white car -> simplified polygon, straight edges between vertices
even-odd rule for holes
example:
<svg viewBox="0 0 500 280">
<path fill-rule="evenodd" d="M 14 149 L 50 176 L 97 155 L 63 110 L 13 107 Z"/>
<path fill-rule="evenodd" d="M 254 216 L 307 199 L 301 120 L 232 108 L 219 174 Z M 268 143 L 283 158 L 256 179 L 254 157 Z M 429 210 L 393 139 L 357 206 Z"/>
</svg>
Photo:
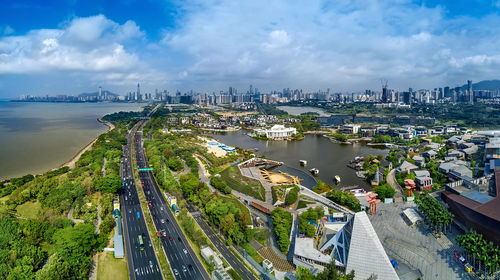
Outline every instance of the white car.
<svg viewBox="0 0 500 280">
<path fill-rule="evenodd" d="M 179 273 L 177 269 L 173 269 L 174 271 L 174 273 L 177 277 L 179 274 Z"/>
<path fill-rule="evenodd" d="M 188 253 L 186 249 L 183 249 L 183 251 L 185 254 L 189 254 Z"/>
</svg>

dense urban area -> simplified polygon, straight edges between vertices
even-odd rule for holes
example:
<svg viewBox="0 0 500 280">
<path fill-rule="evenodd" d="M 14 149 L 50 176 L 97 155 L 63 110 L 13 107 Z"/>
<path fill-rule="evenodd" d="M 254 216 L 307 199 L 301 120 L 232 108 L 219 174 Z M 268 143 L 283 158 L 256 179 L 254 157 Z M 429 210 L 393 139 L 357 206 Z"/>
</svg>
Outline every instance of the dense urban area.
<svg viewBox="0 0 500 280">
<path fill-rule="evenodd" d="M 396 92 L 383 83 L 381 92 L 334 94 L 329 91 L 310 93 L 290 89 L 264 94 L 252 87 L 242 95 L 230 86 L 229 91 L 216 94 L 182 93 L 171 95 L 165 91 L 141 94 L 140 87 L 125 96 L 118 96 L 99 88 L 98 92 L 78 97 L 22 97 L 19 101 L 59 102 L 146 101 L 143 112 L 120 112 L 104 116 L 100 121 L 113 128 L 100 136 L 90 149 L 83 153 L 73 166 L 56 169 L 40 175 L 28 175 L 1 181 L 0 278 L 5 279 L 364 279 L 500 279 L 500 200 L 500 130 L 496 130 L 500 121 L 499 91 L 474 90 L 470 81 L 464 87 Z M 328 174 L 331 181 L 321 181 L 317 175 L 323 171 L 300 158 L 301 170 L 279 160 L 260 156 L 258 148 L 244 148 L 215 139 L 217 135 L 238 132 L 257 141 L 303 142 L 306 137 L 323 137 L 335 145 L 359 145 L 379 148 L 384 154 L 356 156 L 344 163 L 365 185 L 345 185 L 341 174 Z M 284 105 L 304 111 L 294 115 L 282 109 Z"/>
</svg>

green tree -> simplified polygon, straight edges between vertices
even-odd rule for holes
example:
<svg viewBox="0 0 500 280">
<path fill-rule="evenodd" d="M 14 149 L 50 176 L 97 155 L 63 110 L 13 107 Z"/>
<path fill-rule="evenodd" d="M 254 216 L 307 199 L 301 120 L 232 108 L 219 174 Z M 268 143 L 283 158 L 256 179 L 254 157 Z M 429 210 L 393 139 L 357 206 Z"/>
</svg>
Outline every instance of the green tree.
<svg viewBox="0 0 500 280">
<path fill-rule="evenodd" d="M 60 254 L 60 257 L 72 267 L 72 275 L 79 279 L 85 278 L 88 272 L 90 265 L 90 254 L 97 243 L 96 237 L 94 233 L 94 226 L 89 224 L 77 224 L 74 228 L 70 227 L 62 229 L 55 233 L 53 238 L 54 240 L 56 253 Z"/>
<path fill-rule="evenodd" d="M 291 205 L 296 202 L 298 198 L 298 194 L 300 190 L 301 189 L 297 186 L 294 186 L 289 192 L 287 196 L 285 201 L 286 205 Z"/>
<path fill-rule="evenodd" d="M 116 174 L 109 174 L 105 176 L 100 178 L 97 182 L 96 186 L 97 190 L 99 190 L 103 192 L 114 193 L 118 193 L 121 189 L 122 188 L 120 175 Z"/>
<path fill-rule="evenodd" d="M 300 266 L 297 268 L 296 275 L 297 280 L 314 280 L 317 278 L 311 273 L 310 269 L 302 266 Z"/>
<path fill-rule="evenodd" d="M 382 200 L 386 198 L 393 198 L 395 194 L 395 189 L 391 186 L 387 184 L 383 184 L 379 186 L 377 186 L 375 192 L 379 195 L 376 197 Z"/>
</svg>

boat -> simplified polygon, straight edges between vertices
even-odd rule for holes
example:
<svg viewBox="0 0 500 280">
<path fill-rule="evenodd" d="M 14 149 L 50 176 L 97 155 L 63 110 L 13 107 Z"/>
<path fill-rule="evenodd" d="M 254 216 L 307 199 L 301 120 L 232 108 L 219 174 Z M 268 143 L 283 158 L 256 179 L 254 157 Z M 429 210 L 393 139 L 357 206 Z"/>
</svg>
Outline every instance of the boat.
<svg viewBox="0 0 500 280">
<path fill-rule="evenodd" d="M 309 170 L 313 175 L 315 175 L 319 174 L 319 170 L 317 168 L 313 168 Z"/>
<path fill-rule="evenodd" d="M 334 178 L 334 179 L 336 183 L 340 183 L 341 181 L 341 179 L 339 175 L 335 175 Z"/>
<path fill-rule="evenodd" d="M 358 189 L 353 189 L 348 192 L 356 196 L 363 196 L 367 193 L 366 190 L 360 188 Z"/>
<path fill-rule="evenodd" d="M 299 162 L 301 166 L 306 166 L 307 165 L 307 161 L 305 160 L 300 160 Z"/>
</svg>

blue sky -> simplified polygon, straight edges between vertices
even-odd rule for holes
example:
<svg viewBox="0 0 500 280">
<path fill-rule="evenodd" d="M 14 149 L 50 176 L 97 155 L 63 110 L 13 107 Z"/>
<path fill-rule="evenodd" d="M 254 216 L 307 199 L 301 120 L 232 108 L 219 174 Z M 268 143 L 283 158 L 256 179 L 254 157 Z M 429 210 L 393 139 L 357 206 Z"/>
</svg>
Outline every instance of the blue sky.
<svg viewBox="0 0 500 280">
<path fill-rule="evenodd" d="M 286 87 L 310 90 L 325 89 L 346 92 L 380 88 L 380 79 L 388 79 L 390 87 L 395 89 L 440 87 L 462 85 L 468 78 L 475 81 L 499 78 L 500 60 L 500 1 L 473 0 L 441 1 L 411 1 L 407 0 L 375 1 L 340 0 L 334 1 L 260 1 L 203 0 L 171 1 L 152 0 L 92 1 L 66 0 L 31 1 L 19 0 L 15 1 L 3 1 L 0 11 L 0 97 L 13 97 L 22 94 L 75 94 L 93 91 L 99 86 L 121 94 L 133 90 L 138 81 L 147 92 L 157 88 L 171 91 L 192 89 L 199 92 L 226 90 L 230 85 L 245 91 L 250 83 L 265 92 Z"/>
</svg>

